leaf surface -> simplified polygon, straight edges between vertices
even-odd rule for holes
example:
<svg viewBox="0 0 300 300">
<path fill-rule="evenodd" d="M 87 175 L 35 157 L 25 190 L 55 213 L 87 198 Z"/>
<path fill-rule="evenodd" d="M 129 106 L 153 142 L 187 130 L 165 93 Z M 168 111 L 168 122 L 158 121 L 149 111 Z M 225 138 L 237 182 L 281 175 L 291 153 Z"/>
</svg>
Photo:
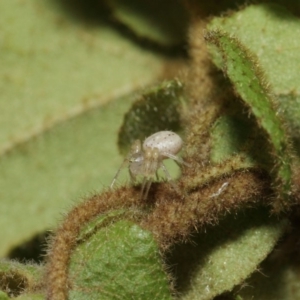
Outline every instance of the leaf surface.
<svg viewBox="0 0 300 300">
<path fill-rule="evenodd" d="M 10 249 L 34 235 L 54 225 L 57 221 L 59 212 L 66 208 L 75 199 L 88 192 L 100 189 L 109 183 L 121 160 L 116 147 L 117 132 L 121 119 L 131 102 L 130 98 L 125 99 L 123 95 L 130 94 L 141 86 L 149 84 L 160 74 L 164 58 L 139 47 L 99 20 L 95 23 L 86 13 L 85 18 L 80 18 L 82 1 L 73 1 L 70 7 L 65 2 L 48 0 L 44 1 L 33 0 L 27 1 L 12 0 L 0 2 L 1 17 L 0 22 L 1 39 L 0 102 L 1 118 L 0 141 L 0 213 L 1 238 L 0 256 L 5 255 Z M 115 99 L 120 99 L 112 105 L 106 104 Z"/>
<path fill-rule="evenodd" d="M 179 292 L 182 296 L 181 299 L 188 300 L 194 299 L 201 300 L 207 300 L 212 299 L 216 296 L 230 290 L 235 286 L 243 282 L 257 267 L 271 251 L 285 230 L 287 223 L 285 220 L 279 221 L 275 218 L 268 217 L 267 209 L 258 209 L 241 212 L 237 215 L 229 215 L 216 226 L 208 229 L 203 233 L 194 238 L 191 245 L 183 245 L 177 248 L 170 264 L 175 266 Z"/>
<path fill-rule="evenodd" d="M 257 63 L 263 71 L 264 75 L 263 80 L 267 83 L 276 103 L 278 107 L 277 112 L 289 126 L 291 135 L 292 135 L 297 146 L 299 146 L 300 115 L 300 80 L 298 71 L 300 67 L 300 51 L 299 53 L 300 42 L 297 37 L 300 35 L 300 21 L 283 7 L 272 4 L 262 4 L 260 5 L 251 5 L 246 8 L 227 17 L 219 18 L 215 18 L 209 26 L 209 30 L 221 30 L 225 32 L 230 36 L 234 36 L 246 48 L 257 57 Z M 222 60 L 219 54 L 212 50 L 213 57 L 216 64 L 221 68 Z M 298 147 L 295 149 L 299 152 Z M 257 21 L 253 22 L 254 18 Z"/>
<path fill-rule="evenodd" d="M 184 6 L 179 2 L 172 2 L 155 0 L 149 1 L 129 0 L 109 0 L 107 2 L 111 8 L 114 18 L 129 28 L 138 36 L 142 38 L 146 38 L 164 46 L 172 46 L 177 45 L 185 40 L 188 16 Z"/>
<path fill-rule="evenodd" d="M 291 185 L 291 153 L 289 143 L 288 131 L 283 120 L 279 115 L 280 108 L 277 102 L 272 95 L 272 90 L 268 85 L 264 73 L 263 65 L 260 64 L 260 58 L 248 48 L 248 43 L 246 45 L 230 32 L 219 30 L 221 24 L 217 25 L 213 22 L 207 35 L 207 40 L 209 44 L 216 64 L 223 69 L 226 74 L 232 82 L 236 91 L 249 107 L 251 111 L 256 118 L 258 123 L 263 129 L 267 135 L 270 142 L 273 147 L 273 156 L 276 169 L 276 185 L 281 198 L 275 205 L 275 210 L 281 210 L 284 206 L 288 205 L 288 196 Z M 265 6 L 259 6 L 255 9 L 265 9 Z M 250 11 L 254 7 L 249 7 Z"/>
<path fill-rule="evenodd" d="M 72 287 L 69 294 L 70 300 L 83 299 L 98 299 L 101 295 L 101 299 L 155 299 L 160 300 L 167 299 L 171 299 L 168 277 L 163 269 L 158 247 L 151 234 L 133 223 L 125 220 L 120 220 L 100 227 L 105 218 L 99 217 L 99 221 L 94 221 L 85 229 L 82 232 L 86 234 L 86 238 L 81 233 L 81 239 L 72 255 L 70 269 L 69 277 L 72 283 Z"/>
</svg>

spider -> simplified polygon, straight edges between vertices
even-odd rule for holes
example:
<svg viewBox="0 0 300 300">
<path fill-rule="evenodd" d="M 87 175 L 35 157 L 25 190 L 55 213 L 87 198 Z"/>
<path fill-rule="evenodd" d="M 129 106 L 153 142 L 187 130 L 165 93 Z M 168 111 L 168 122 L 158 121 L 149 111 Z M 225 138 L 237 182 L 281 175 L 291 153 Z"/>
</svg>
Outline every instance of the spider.
<svg viewBox="0 0 300 300">
<path fill-rule="evenodd" d="M 172 179 L 163 161 L 164 160 L 169 158 L 180 164 L 185 164 L 181 158 L 175 155 L 182 149 L 183 142 L 180 136 L 173 132 L 169 131 L 159 131 L 146 138 L 142 145 L 140 140 L 136 140 L 132 145 L 129 153 L 115 175 L 110 186 L 112 188 L 122 168 L 126 165 L 128 166 L 131 182 L 135 183 L 138 175 L 143 177 L 141 192 L 141 198 L 146 200 L 151 185 L 154 180 L 154 177 L 158 178 L 157 171 L 161 168 L 170 182 Z M 173 187 L 177 190 L 176 186 L 173 183 Z"/>
</svg>

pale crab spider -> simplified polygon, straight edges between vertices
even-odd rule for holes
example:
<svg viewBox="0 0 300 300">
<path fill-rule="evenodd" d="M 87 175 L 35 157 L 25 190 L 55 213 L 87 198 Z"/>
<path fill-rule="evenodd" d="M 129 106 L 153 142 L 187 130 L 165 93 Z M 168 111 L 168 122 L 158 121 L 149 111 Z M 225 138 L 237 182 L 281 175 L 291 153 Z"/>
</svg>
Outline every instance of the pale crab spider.
<svg viewBox="0 0 300 300">
<path fill-rule="evenodd" d="M 126 165 L 128 165 L 129 172 L 131 180 L 134 184 L 138 175 L 143 177 L 141 192 L 142 199 L 146 199 L 152 182 L 153 182 L 155 175 L 157 178 L 157 171 L 161 168 L 164 172 L 168 180 L 173 180 L 163 162 L 164 160 L 169 158 L 180 164 L 185 164 L 181 158 L 175 155 L 182 149 L 183 142 L 180 136 L 173 132 L 169 131 L 159 131 L 145 139 L 142 145 L 140 140 L 137 140 L 132 144 L 130 152 L 123 162 L 121 166 L 114 177 L 110 186 L 112 188 L 122 168 Z M 173 183 L 173 187 L 177 190 L 176 186 Z"/>
</svg>

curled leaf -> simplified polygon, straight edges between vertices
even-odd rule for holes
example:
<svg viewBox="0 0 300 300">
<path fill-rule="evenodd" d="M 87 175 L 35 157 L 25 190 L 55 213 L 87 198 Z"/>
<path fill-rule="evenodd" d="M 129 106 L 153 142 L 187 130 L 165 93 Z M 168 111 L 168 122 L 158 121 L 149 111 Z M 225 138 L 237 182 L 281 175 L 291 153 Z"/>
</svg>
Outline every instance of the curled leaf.
<svg viewBox="0 0 300 300">
<path fill-rule="evenodd" d="M 265 79 L 256 59 L 252 53 L 237 39 L 222 31 L 209 31 L 206 37 L 208 43 L 213 46 L 211 51 L 217 53 L 218 57 L 222 60 L 220 66 L 232 82 L 236 91 L 250 108 L 251 111 L 256 118 L 258 123 L 266 133 L 270 142 L 273 147 L 274 164 L 276 165 L 276 174 L 277 188 L 280 196 L 274 208 L 278 211 L 287 206 L 289 202 L 288 198 L 291 185 L 291 154 L 289 151 L 289 139 L 282 120 L 277 113 L 277 108 L 271 96 L 266 84 Z"/>
</svg>

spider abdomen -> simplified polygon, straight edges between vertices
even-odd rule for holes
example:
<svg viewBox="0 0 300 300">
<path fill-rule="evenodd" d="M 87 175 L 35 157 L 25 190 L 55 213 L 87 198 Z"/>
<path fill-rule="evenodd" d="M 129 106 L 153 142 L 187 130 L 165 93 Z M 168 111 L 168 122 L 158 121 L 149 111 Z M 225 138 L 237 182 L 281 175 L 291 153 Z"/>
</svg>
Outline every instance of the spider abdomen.
<svg viewBox="0 0 300 300">
<path fill-rule="evenodd" d="M 159 155 L 161 159 L 170 158 L 170 156 L 174 156 L 175 155 L 181 150 L 183 143 L 183 142 L 180 136 L 173 132 L 169 131 L 161 131 L 156 133 L 155 133 L 147 138 L 145 140 L 143 144 L 143 149 L 145 150 L 151 148 L 149 149 L 157 148 L 158 150 Z"/>
</svg>

